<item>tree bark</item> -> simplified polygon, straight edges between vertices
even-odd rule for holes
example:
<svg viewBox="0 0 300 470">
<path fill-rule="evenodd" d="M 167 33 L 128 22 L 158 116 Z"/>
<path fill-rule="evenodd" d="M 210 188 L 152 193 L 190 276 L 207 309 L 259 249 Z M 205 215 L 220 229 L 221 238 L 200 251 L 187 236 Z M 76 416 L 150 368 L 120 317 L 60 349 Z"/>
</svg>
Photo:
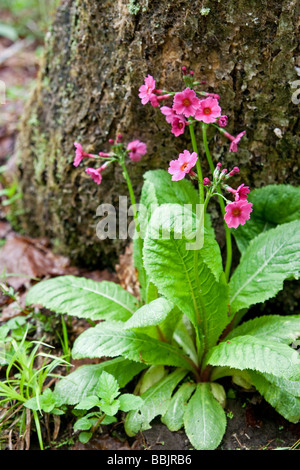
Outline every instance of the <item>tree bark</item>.
<svg viewBox="0 0 300 470">
<path fill-rule="evenodd" d="M 252 188 L 272 183 L 299 184 L 299 105 L 292 98 L 300 60 L 299 47 L 299 3 L 294 0 L 218 0 L 143 0 L 132 2 L 128 9 L 128 0 L 63 0 L 46 39 L 45 54 L 37 85 L 24 116 L 18 146 L 20 183 L 23 194 L 22 204 L 25 210 L 22 220 L 25 231 L 34 236 L 49 236 L 57 251 L 69 256 L 74 262 L 91 266 L 112 266 L 127 241 L 100 241 L 96 235 L 96 207 L 105 201 L 118 206 L 118 195 L 128 195 L 120 168 L 111 166 L 103 175 L 103 182 L 99 188 L 81 169 L 73 167 L 74 141 L 80 141 L 87 152 L 108 151 L 107 141 L 122 132 L 126 140 L 140 139 L 148 144 L 148 154 L 138 163 L 132 163 L 129 168 L 137 194 L 141 191 L 143 173 L 149 169 L 168 168 L 168 162 L 185 149 L 191 147 L 188 134 L 175 138 L 161 113 L 150 105 L 142 106 L 138 97 L 138 89 L 148 72 L 155 78 L 159 87 L 174 91 L 182 89 L 181 68 L 184 64 L 194 70 L 196 79 L 206 80 L 205 91 L 219 93 L 222 110 L 229 118 L 228 131 L 234 134 L 247 130 L 237 153 L 228 153 L 228 141 L 214 132 L 209 132 L 209 142 L 215 162 L 220 160 L 228 168 L 238 165 L 241 169 L 235 183 L 245 182 Z M 208 167 L 204 162 L 204 176 L 210 176 Z"/>
</svg>

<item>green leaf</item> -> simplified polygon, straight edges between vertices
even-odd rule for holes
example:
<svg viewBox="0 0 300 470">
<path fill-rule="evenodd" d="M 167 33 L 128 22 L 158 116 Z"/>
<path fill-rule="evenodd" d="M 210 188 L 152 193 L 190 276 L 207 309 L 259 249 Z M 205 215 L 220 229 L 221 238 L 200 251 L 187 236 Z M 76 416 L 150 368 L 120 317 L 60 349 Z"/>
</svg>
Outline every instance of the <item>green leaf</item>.
<svg viewBox="0 0 300 470">
<path fill-rule="evenodd" d="M 24 404 L 25 407 L 35 411 L 43 409 L 41 407 L 41 405 L 39 401 L 38 401 L 36 396 L 33 397 L 27 400 Z"/>
<path fill-rule="evenodd" d="M 226 336 L 227 340 L 237 336 L 249 335 L 252 336 L 266 338 L 267 340 L 276 341 L 283 343 L 290 344 L 300 336 L 300 316 L 296 315 L 290 316 L 286 315 L 282 316 L 278 315 L 267 315 L 252 319 L 241 324 Z"/>
<path fill-rule="evenodd" d="M 18 33 L 16 29 L 12 26 L 7 24 L 0 23 L 0 37 L 4 37 L 9 39 L 14 42 L 18 40 Z"/>
<path fill-rule="evenodd" d="M 140 221 L 142 229 L 143 239 L 146 236 L 148 224 L 156 209 L 161 205 L 168 204 L 169 207 L 178 205 L 187 210 L 192 212 L 200 217 L 198 211 L 202 211 L 200 208 L 198 192 L 190 181 L 186 179 L 181 180 L 176 182 L 172 181 L 171 176 L 167 171 L 159 169 L 160 170 L 151 170 L 145 173 L 144 177 L 145 181 L 142 190 L 140 203 L 143 208 L 140 213 Z M 215 267 L 216 278 L 218 278 L 222 271 L 222 263 L 220 251 L 218 243 L 216 243 L 214 231 L 212 227 L 209 214 L 205 214 L 204 220 L 206 244 L 205 245 L 207 261 L 209 262 L 213 261 L 213 267 L 210 266 L 213 271 Z"/>
<path fill-rule="evenodd" d="M 174 302 L 183 313 L 189 318 L 193 325 L 200 326 L 208 348 L 216 343 L 220 335 L 230 320 L 228 316 L 228 288 L 223 272 L 218 282 L 215 275 L 219 272 L 219 261 L 211 269 L 207 266 L 211 264 L 211 256 L 207 256 L 208 251 L 205 244 L 210 247 L 209 237 L 204 236 L 204 248 L 200 250 L 189 250 L 187 243 L 191 242 L 190 236 L 197 224 L 195 216 L 191 213 L 185 212 L 184 234 L 182 230 L 180 219 L 183 214 L 183 206 L 172 206 L 172 212 L 168 204 L 159 207 L 152 218 L 144 243 L 144 260 L 145 268 L 150 279 L 157 287 L 161 295 Z M 168 217 L 170 221 L 169 227 Z"/>
<path fill-rule="evenodd" d="M 178 324 L 174 332 L 173 338 L 176 343 L 180 346 L 196 365 L 198 361 L 197 351 L 195 345 L 195 337 L 194 339 L 195 334 L 191 326 L 189 319 L 185 315 Z"/>
<path fill-rule="evenodd" d="M 108 403 L 112 403 L 116 397 L 120 394 L 119 387 L 118 383 L 116 379 L 113 375 L 108 373 L 105 371 L 103 371 L 99 379 L 98 390 L 98 396 L 100 396 L 102 400 L 103 400 Z"/>
<path fill-rule="evenodd" d="M 117 422 L 117 418 L 114 416 L 112 416 L 106 415 L 101 422 L 101 424 L 105 425 L 109 425 L 113 423 L 116 423 Z"/>
<path fill-rule="evenodd" d="M 92 395 L 87 397 L 86 397 L 79 402 L 75 407 L 75 409 L 79 409 L 88 410 L 99 405 L 100 402 L 98 397 L 94 395 Z"/>
<path fill-rule="evenodd" d="M 300 220 L 300 187 L 296 187 L 286 184 L 280 184 L 278 185 L 268 185 L 261 188 L 257 188 L 249 193 L 248 200 L 253 203 L 253 211 L 250 220 L 244 225 L 232 231 L 239 249 L 243 254 L 251 240 L 261 233 L 282 224 L 296 220 Z"/>
<path fill-rule="evenodd" d="M 162 339 L 162 336 L 168 343 L 169 341 L 172 345 L 173 343 L 173 338 L 174 332 L 183 316 L 183 312 L 176 306 L 174 308 L 162 323 L 159 324 L 159 328 L 157 331 L 159 332 L 158 337 L 158 339 Z"/>
<path fill-rule="evenodd" d="M 92 432 L 84 432 L 84 431 L 79 434 L 78 438 L 81 443 L 86 444 L 91 438 L 93 434 Z"/>
<path fill-rule="evenodd" d="M 135 393 L 141 395 L 149 388 L 159 381 L 168 374 L 168 372 L 167 368 L 162 365 L 154 365 L 156 366 L 151 366 L 149 367 L 142 373 L 140 378 L 135 388 Z"/>
<path fill-rule="evenodd" d="M 62 415 L 66 413 L 64 411 L 57 408 L 54 408 L 51 412 L 52 414 L 57 415 Z"/>
<path fill-rule="evenodd" d="M 35 396 L 27 400 L 24 404 L 25 407 L 35 411 L 40 410 L 38 411 L 43 411 L 48 413 L 52 411 L 55 407 L 55 405 L 56 405 L 54 401 L 44 400 L 42 395 L 38 396 L 40 397 Z"/>
<path fill-rule="evenodd" d="M 192 445 L 198 450 L 215 450 L 221 442 L 226 429 L 226 415 L 221 405 L 214 397 L 209 383 L 199 383 L 193 395 L 189 401 L 184 414 L 184 425 L 185 431 Z"/>
<path fill-rule="evenodd" d="M 174 331 L 183 314 L 174 304 L 163 297 L 159 297 L 144 305 L 134 313 L 134 314 L 124 325 L 124 329 L 130 329 L 134 330 L 137 329 L 139 333 L 143 333 L 148 335 L 153 338 L 160 340 L 166 341 L 171 343 L 172 341 Z M 153 285 L 151 282 L 149 285 Z"/>
<path fill-rule="evenodd" d="M 93 320 L 111 319 L 119 321 L 127 321 L 138 307 L 138 302 L 136 298 L 117 284 L 107 281 L 97 282 L 91 279 L 73 276 L 61 276 L 37 283 L 27 294 L 26 301 L 26 305 L 39 304 L 58 313 L 70 315 Z"/>
<path fill-rule="evenodd" d="M 109 403 L 105 401 L 101 402 L 101 407 L 100 405 L 101 411 L 103 411 L 106 415 L 110 416 L 113 416 L 118 412 L 120 404 L 119 400 L 117 399 L 118 400 L 114 400 Z"/>
<path fill-rule="evenodd" d="M 104 361 L 99 364 L 85 365 L 79 367 L 73 372 L 62 378 L 56 385 L 54 392 L 55 396 L 59 398 L 64 403 L 70 405 L 74 405 L 90 395 L 97 395 L 100 376 L 103 372 L 105 370 L 116 377 L 121 388 L 131 381 L 133 377 L 139 374 L 142 370 L 146 368 L 146 365 L 128 360 L 121 357 L 110 360 Z"/>
<path fill-rule="evenodd" d="M 140 287 L 140 294 L 141 302 L 147 302 L 148 301 L 147 297 L 148 285 L 149 284 L 143 262 L 143 244 L 144 242 L 142 238 L 135 233 L 133 237 L 133 261 L 136 272 L 136 276 Z"/>
<path fill-rule="evenodd" d="M 276 341 L 271 341 L 264 337 L 258 337 L 246 335 L 236 337 L 220 343 L 209 351 L 206 356 L 204 362 L 204 367 L 208 364 L 215 366 L 220 366 L 243 370 L 249 369 L 263 373 L 268 373 L 277 377 L 281 377 L 288 380 L 300 380 L 300 355 L 292 348 L 285 344 L 280 343 Z"/>
<path fill-rule="evenodd" d="M 119 409 L 125 412 L 128 412 L 132 410 L 136 410 L 140 409 L 143 404 L 143 399 L 139 396 L 134 395 L 132 394 L 126 393 L 121 395 L 120 395 L 118 399 L 119 401 Z"/>
<path fill-rule="evenodd" d="M 261 234 L 251 241 L 248 247 L 242 256 L 240 263 L 234 272 L 230 280 L 231 312 L 235 313 L 242 309 L 246 309 L 254 304 L 262 302 L 276 295 L 283 287 L 283 282 L 287 279 L 298 278 L 300 269 L 300 221 L 296 221 L 280 225 Z"/>
<path fill-rule="evenodd" d="M 199 197 L 197 192 L 190 180 L 184 179 L 174 183 L 171 178 L 171 176 L 167 171 L 160 169 L 156 170 L 150 170 L 144 174 L 144 182 L 141 193 L 140 204 L 144 206 L 146 210 L 143 213 L 143 220 L 145 224 L 143 228 L 146 230 L 146 226 L 149 221 L 154 210 L 159 206 L 166 203 L 185 205 L 191 204 L 195 207 L 199 202 Z"/>
<path fill-rule="evenodd" d="M 35 396 L 27 400 L 24 404 L 25 407 L 34 410 L 45 411 L 43 412 L 49 413 L 53 411 L 56 406 L 60 406 L 63 402 L 55 396 L 51 389 L 47 388 L 46 388 L 44 392 L 40 395 L 39 396 Z"/>
<path fill-rule="evenodd" d="M 92 421 L 85 417 L 81 417 L 83 418 L 79 418 L 74 424 L 74 430 L 80 430 L 85 431 L 89 430 L 92 426 Z"/>
<path fill-rule="evenodd" d="M 296 397 L 300 397 L 300 381 L 298 380 L 290 380 L 284 379 L 280 377 L 276 377 L 270 374 L 263 374 L 264 378 L 273 385 L 282 389 L 292 395 Z M 299 354 L 299 352 L 296 353 Z"/>
<path fill-rule="evenodd" d="M 163 204 L 178 204 L 186 207 L 196 213 L 199 202 L 198 192 L 190 181 L 186 179 L 177 182 L 173 182 L 169 173 L 164 170 L 161 169 L 157 170 L 150 170 L 144 174 L 144 183 L 142 189 L 140 201 L 139 220 L 142 237 L 139 241 L 136 236 L 133 241 L 134 249 L 134 263 L 138 271 L 138 275 L 141 286 L 141 296 L 148 304 L 148 287 L 150 282 L 144 267 L 143 259 L 143 242 L 147 229 L 148 224 L 152 215 L 156 208 Z M 211 256 L 214 261 L 214 265 L 219 273 L 222 271 L 222 263 L 218 243 L 213 244 L 214 236 L 214 232 L 211 226 L 209 215 L 205 214 L 205 228 L 210 236 L 211 244 L 207 251 L 207 256 Z"/>
<path fill-rule="evenodd" d="M 183 419 L 188 400 L 189 400 L 196 387 L 196 384 L 191 382 L 187 382 L 180 385 L 180 386 L 173 396 L 170 401 L 167 409 L 163 416 L 162 415 L 161 421 L 167 426 L 170 431 L 177 431 L 183 427 L 184 423 Z"/>
<path fill-rule="evenodd" d="M 165 320 L 170 312 L 174 309 L 174 305 L 171 301 L 167 300 L 163 297 L 160 297 L 145 305 L 138 309 L 133 315 L 124 325 L 124 329 L 128 329 L 145 327 L 147 326 L 158 325 Z"/>
<path fill-rule="evenodd" d="M 300 397 L 296 397 L 283 388 L 282 388 L 271 383 L 264 377 L 261 374 L 253 373 L 251 375 L 252 382 L 261 395 L 265 398 L 265 400 L 271 404 L 275 408 L 277 412 L 281 414 L 284 418 L 293 423 L 297 423 L 300 419 Z"/>
<path fill-rule="evenodd" d="M 151 428 L 151 422 L 156 416 L 165 414 L 167 409 L 173 392 L 177 385 L 185 376 L 187 372 L 181 369 L 177 369 L 145 391 L 141 396 L 144 402 L 143 406 L 138 410 L 129 412 L 126 417 L 125 424 L 125 431 L 129 436 L 133 436 L 139 432 Z"/>
<path fill-rule="evenodd" d="M 75 340 L 72 353 L 74 359 L 86 357 L 92 358 L 97 357 L 111 357 L 122 356 L 128 359 L 147 364 L 157 364 L 182 367 L 193 370 L 192 366 L 181 350 L 167 343 L 151 338 L 146 335 L 123 329 L 123 323 L 113 323 L 103 322 L 94 327 L 90 328 L 85 331 Z"/>
<path fill-rule="evenodd" d="M 191 204 L 197 205 L 198 201 L 198 196 L 197 192 L 190 181 L 186 180 L 182 180 L 176 183 L 172 182 L 170 174 L 167 171 L 159 169 L 149 171 L 144 174 L 144 183 L 142 189 L 139 205 L 139 220 L 142 237 L 139 239 L 134 236 L 133 243 L 134 251 L 133 253 L 134 263 L 138 273 L 138 277 L 141 287 L 141 297 L 147 304 L 149 301 L 147 292 L 148 290 L 149 280 L 145 271 L 142 258 L 143 254 L 143 241 L 152 212 L 160 205 L 166 203 Z"/>
</svg>

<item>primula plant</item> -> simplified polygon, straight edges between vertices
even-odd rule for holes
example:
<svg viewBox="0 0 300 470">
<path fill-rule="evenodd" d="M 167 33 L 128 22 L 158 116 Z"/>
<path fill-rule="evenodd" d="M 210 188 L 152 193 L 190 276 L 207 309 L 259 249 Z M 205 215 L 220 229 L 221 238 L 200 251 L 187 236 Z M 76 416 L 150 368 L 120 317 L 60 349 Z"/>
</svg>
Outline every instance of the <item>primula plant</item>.
<svg viewBox="0 0 300 470">
<path fill-rule="evenodd" d="M 272 185 L 252 190 L 243 183 L 234 188 L 234 179 L 240 168 L 236 166 L 229 171 L 219 163 L 214 163 L 208 146 L 207 133 L 208 126 L 229 140 L 229 152 L 236 152 L 245 130 L 232 137 L 225 129 L 228 119 L 222 112 L 219 95 L 198 90 L 199 82 L 195 81 L 193 72 L 183 69 L 184 89 L 176 92 L 158 89 L 152 76 L 148 75 L 138 91 L 142 105 L 151 105 L 164 115 L 174 136 L 178 137 L 188 130 L 191 140 L 191 148 L 185 150 L 165 168 L 146 172 L 141 196 L 137 207 L 127 167 L 129 161 L 138 162 L 147 151 L 145 144 L 137 140 L 125 144 L 121 135 L 111 142 L 110 150 L 96 155 L 84 153 L 80 144 L 76 143 L 75 167 L 83 161 L 101 161 L 96 169 L 88 167 L 86 171 L 98 185 L 108 164 L 120 164 L 129 189 L 136 229 L 134 239 L 134 259 L 140 286 L 140 297 L 136 298 L 116 283 L 69 276 L 58 277 L 35 284 L 27 296 L 27 304 L 40 304 L 56 312 L 88 319 L 96 323 L 77 337 L 72 350 L 73 358 L 111 358 L 99 364 L 82 366 L 58 382 L 54 394 L 67 405 L 75 405 L 96 394 L 103 371 L 114 376 L 120 387 L 130 387 L 135 376 L 134 394 L 142 398 L 136 409 L 129 411 L 125 419 L 125 429 L 129 437 L 150 428 L 152 420 L 157 417 L 172 431 L 183 429 L 195 449 L 216 449 L 221 442 L 226 428 L 226 394 L 221 379 L 228 376 L 245 388 L 254 387 L 285 418 L 294 423 L 300 419 L 300 363 L 295 341 L 300 337 L 300 315 L 271 314 L 242 321 L 249 308 L 272 298 L 283 288 L 284 282 L 298 278 L 300 267 L 300 189 L 287 185 Z M 217 199 L 224 225 L 226 256 L 223 264 L 220 247 L 216 240 L 208 209 L 212 197 Z M 236 240 L 240 255 L 232 270 L 232 235 Z M 200 155 L 197 145 L 197 126 L 201 134 L 204 152 Z M 203 158 L 207 158 L 211 175 L 202 175 Z"/>
</svg>

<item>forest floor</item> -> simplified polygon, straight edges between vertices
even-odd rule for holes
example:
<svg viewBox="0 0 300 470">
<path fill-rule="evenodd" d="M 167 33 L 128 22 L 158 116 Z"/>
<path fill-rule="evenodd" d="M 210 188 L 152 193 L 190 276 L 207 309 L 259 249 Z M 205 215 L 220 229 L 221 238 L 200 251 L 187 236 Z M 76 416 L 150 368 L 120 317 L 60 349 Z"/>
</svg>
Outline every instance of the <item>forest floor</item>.
<svg viewBox="0 0 300 470">
<path fill-rule="evenodd" d="M 6 85 L 6 99 L 0 108 L 0 167 L 5 166 L 9 171 L 9 182 L 0 174 L 0 270 L 2 278 L 0 282 L 12 287 L 18 299 L 18 303 L 6 295 L 0 293 L 0 326 L 13 317 L 26 315 L 24 304 L 26 293 L 34 281 L 33 278 L 43 279 L 64 274 L 72 274 L 89 277 L 99 281 L 105 279 L 126 284 L 130 275 L 130 255 L 121 258 L 115 272 L 103 271 L 88 271 L 73 265 L 66 257 L 54 254 L 47 239 L 33 239 L 15 227 L 15 215 L 13 211 L 13 198 L 18 196 L 18 188 L 13 176 L 15 164 L 15 146 L 24 105 L 33 86 L 39 67 L 40 42 L 32 40 L 20 43 L 13 50 L 14 42 L 6 38 L 0 38 L 0 78 Z M 255 391 L 245 392 L 234 386 L 231 382 L 225 381 L 224 385 L 229 392 L 226 407 L 228 421 L 226 433 L 218 449 L 223 450 L 257 450 L 290 449 L 297 448 L 300 441 L 300 424 L 291 424 L 274 411 Z M 87 450 L 190 450 L 191 446 L 183 431 L 172 433 L 156 419 L 152 424 L 152 428 L 133 438 L 129 438 L 125 435 L 122 420 L 116 424 L 104 428 L 86 444 L 80 443 L 71 423 L 63 416 L 54 430 L 48 423 L 41 423 L 48 449 Z M 24 444 L 13 425 L 1 426 L 1 407 L 0 409 L 0 449 L 18 450 L 24 448 Z M 53 326 L 54 316 L 50 311 L 44 311 L 45 316 L 49 319 L 45 342 L 56 344 L 56 354 L 61 354 Z M 89 325 L 74 318 L 68 332 L 70 343 Z M 32 432 L 29 449 L 38 450 L 36 436 Z M 4 272 L 17 275 L 4 278 Z M 4 375 L 4 370 L 0 366 L 0 380 Z M 79 361 L 72 361 L 75 367 L 83 363 Z"/>
</svg>

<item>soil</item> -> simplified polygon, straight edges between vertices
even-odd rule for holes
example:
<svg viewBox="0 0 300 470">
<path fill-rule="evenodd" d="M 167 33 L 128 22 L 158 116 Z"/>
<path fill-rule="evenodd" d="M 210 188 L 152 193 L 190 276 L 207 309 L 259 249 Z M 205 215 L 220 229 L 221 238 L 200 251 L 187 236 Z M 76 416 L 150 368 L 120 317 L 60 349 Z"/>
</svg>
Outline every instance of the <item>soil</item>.
<svg viewBox="0 0 300 470">
<path fill-rule="evenodd" d="M 134 285 L 132 281 L 131 256 L 130 250 L 125 253 L 114 273 L 107 271 L 85 271 L 71 265 L 68 259 L 53 254 L 47 240 L 36 240 L 16 232 L 6 220 L 6 211 L 2 208 L 0 224 L 0 237 L 4 243 L 0 256 L 0 262 L 9 267 L 8 271 L 22 273 L 28 277 L 18 277 L 9 279 L 11 284 L 18 292 L 21 302 L 30 284 L 29 278 L 33 276 L 45 278 L 66 273 L 82 275 L 96 279 L 109 279 L 120 283 L 134 292 Z M 300 424 L 291 424 L 283 418 L 258 395 L 254 392 L 245 392 L 235 389 L 229 381 L 225 382 L 226 388 L 234 391 L 234 398 L 228 398 L 226 407 L 227 419 L 227 429 L 218 450 L 271 450 L 281 448 L 292 448 L 300 438 Z M 55 441 L 47 448 L 51 450 L 154 450 L 191 450 L 191 445 L 183 431 L 171 432 L 156 419 L 152 424 L 152 428 L 130 439 L 124 432 L 121 416 L 118 424 L 105 427 L 86 444 L 81 444 L 74 435 L 71 424 L 62 416 L 59 421 L 51 424 L 50 440 L 55 435 Z M 29 90 L 38 70 L 38 65 L 35 53 L 35 45 L 31 44 L 0 65 L 0 79 L 13 85 L 21 85 Z M 7 164 L 13 168 L 15 139 L 18 131 L 18 121 L 24 107 L 24 95 L 16 100 L 8 99 L 2 110 L 2 118 L 0 124 L 0 165 Z M 0 299 L 0 325 L 13 316 L 20 314 L 24 315 L 24 311 L 17 311 L 3 294 Z M 73 335 L 77 336 L 87 325 L 78 320 L 73 322 Z M 19 448 L 17 439 L 7 443 L 7 449 L 15 450 Z M 0 53 L 11 45 L 9 41 L 5 39 L 0 41 Z M 30 450 L 38 450 L 37 438 L 32 434 Z M 47 426 L 42 429 L 46 434 Z M 1 443 L 4 438 L 0 436 Z"/>
</svg>

